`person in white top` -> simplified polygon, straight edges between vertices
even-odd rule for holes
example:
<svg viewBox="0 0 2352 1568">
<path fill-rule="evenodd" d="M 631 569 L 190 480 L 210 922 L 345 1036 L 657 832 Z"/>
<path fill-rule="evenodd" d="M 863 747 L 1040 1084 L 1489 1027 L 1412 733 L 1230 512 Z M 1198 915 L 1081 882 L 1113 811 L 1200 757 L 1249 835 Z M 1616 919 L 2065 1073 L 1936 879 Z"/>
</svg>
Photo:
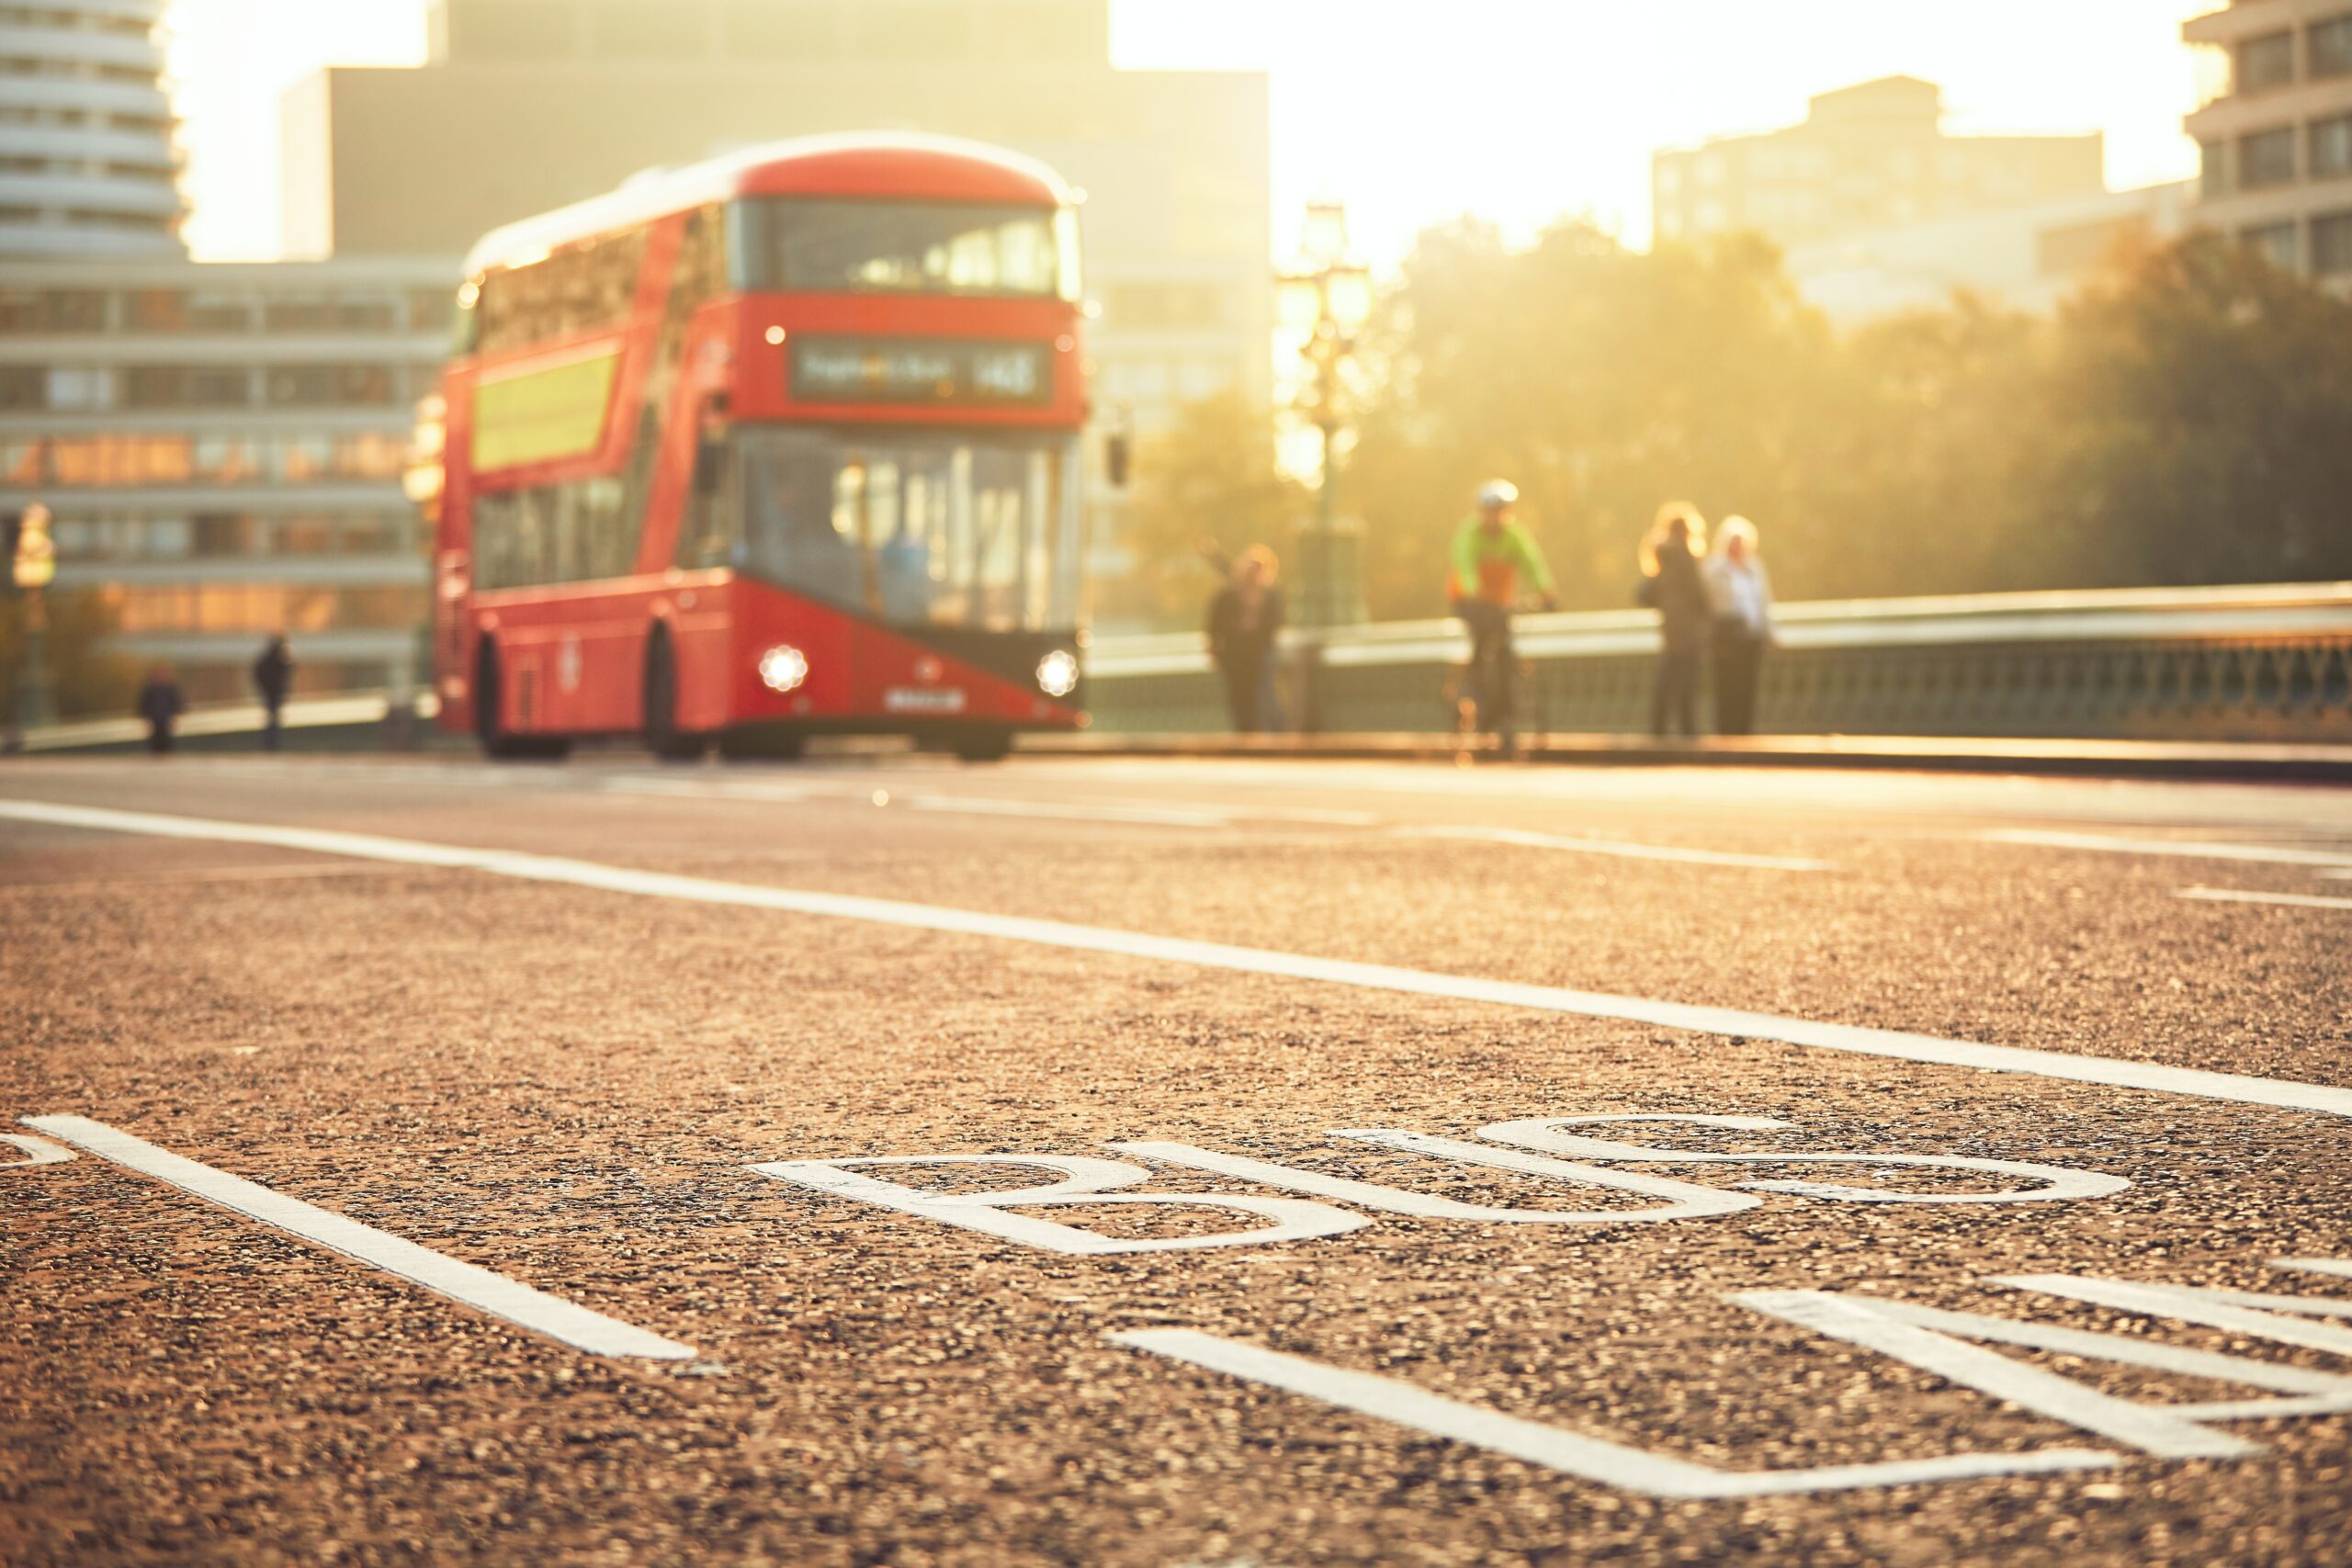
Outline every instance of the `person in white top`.
<svg viewBox="0 0 2352 1568">
<path fill-rule="evenodd" d="M 1750 734 L 1754 729 L 1756 700 L 1764 651 L 1773 644 L 1772 592 L 1754 525 L 1743 517 L 1725 518 L 1716 532 L 1713 549 L 1704 569 L 1713 627 L 1712 642 L 1717 732 L 1727 735 Z"/>
</svg>

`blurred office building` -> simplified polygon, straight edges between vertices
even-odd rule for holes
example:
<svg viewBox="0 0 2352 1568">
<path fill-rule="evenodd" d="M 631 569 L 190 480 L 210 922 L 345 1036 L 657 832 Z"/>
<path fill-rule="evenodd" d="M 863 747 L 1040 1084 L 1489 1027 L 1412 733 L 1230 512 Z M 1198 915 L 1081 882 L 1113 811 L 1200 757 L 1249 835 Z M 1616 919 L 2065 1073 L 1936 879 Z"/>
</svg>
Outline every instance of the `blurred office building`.
<svg viewBox="0 0 2352 1568">
<path fill-rule="evenodd" d="M 1907 310 L 1940 307 L 1962 291 L 2001 307 L 2047 315 L 2119 255 L 2178 236 L 2188 224 L 2194 186 L 2177 183 L 2067 197 L 2064 200 L 1863 230 L 1790 247 L 1785 257 L 1787 271 L 1802 294 L 1837 323 L 1849 325 Z"/>
<path fill-rule="evenodd" d="M 2202 151 L 2196 220 L 2259 246 L 2281 265 L 2341 289 L 2352 289 L 2352 0 L 2240 0 L 2187 23 L 2183 33 L 2200 58 L 2200 106 L 2185 122 Z"/>
<path fill-rule="evenodd" d="M 185 254 L 176 234 L 184 209 L 176 186 L 175 120 L 160 80 L 164 52 L 155 30 L 165 0 L 40 0 L 37 6 L 0 6 L 0 256 L 174 256 Z"/>
<path fill-rule="evenodd" d="M 682 164 L 756 142 L 806 134 L 866 130 L 916 130 L 997 142 L 1042 160 L 1084 190 L 1089 294 L 1103 307 L 1092 342 L 1103 405 L 1131 405 L 1137 428 L 1162 426 L 1182 404 L 1234 387 L 1265 399 L 1272 380 L 1271 215 L 1267 84 L 1262 73 L 1116 70 L 1110 64 L 1108 0 L 434 0 L 427 65 L 413 69 L 329 68 L 294 88 L 284 106 L 286 249 L 288 255 L 463 255 L 483 232 L 506 221 L 606 191 L 648 167 Z"/>
<path fill-rule="evenodd" d="M 96 591 L 109 603 L 118 653 L 172 661 L 192 703 L 252 700 L 248 666 L 269 631 L 290 633 L 300 694 L 410 687 L 428 606 L 425 546 L 401 479 L 417 400 L 434 385 L 448 340 L 451 298 L 441 266 L 382 260 L 297 265 L 104 260 L 0 262 L 0 514 L 42 500 L 53 509 L 59 592 Z"/>
<path fill-rule="evenodd" d="M 2042 206 L 2105 193 L 2103 138 L 2098 133 L 2064 136 L 1953 136 L 1945 134 L 1940 88 L 1929 82 L 1898 75 L 1814 96 L 1804 123 L 1777 131 L 1714 140 L 1696 149 L 1661 151 L 1652 157 L 1656 234 L 1662 241 L 1685 240 L 1737 231 L 1756 231 L 1788 247 L 1983 212 Z"/>
<path fill-rule="evenodd" d="M 445 267 L 409 261 L 340 261 L 322 265 L 210 265 L 185 259 L 172 111 L 162 82 L 161 0 L 43 0 L 36 6 L 0 6 L 0 518 L 47 502 L 60 560 L 54 592 L 99 594 L 118 626 L 114 652 L 175 662 L 191 701 L 251 699 L 247 671 L 266 633 L 291 633 L 300 691 L 397 688 L 410 680 L 427 602 L 425 558 L 400 479 L 415 400 L 431 383 L 446 348 L 452 300 Z"/>
</svg>

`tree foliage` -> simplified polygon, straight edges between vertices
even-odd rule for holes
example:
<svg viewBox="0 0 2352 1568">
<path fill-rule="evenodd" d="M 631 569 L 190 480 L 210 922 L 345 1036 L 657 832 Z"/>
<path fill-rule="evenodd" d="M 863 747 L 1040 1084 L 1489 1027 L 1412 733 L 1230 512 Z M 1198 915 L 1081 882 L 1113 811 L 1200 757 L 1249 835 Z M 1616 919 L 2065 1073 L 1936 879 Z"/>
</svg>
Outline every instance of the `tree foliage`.
<svg viewBox="0 0 2352 1568">
<path fill-rule="evenodd" d="M 1811 598 L 2352 577 L 2352 306 L 2210 234 L 2123 256 L 2051 320 L 2028 317 L 1968 297 L 1840 335 L 1800 299 L 1769 244 L 1751 236 L 1633 254 L 1585 224 L 1566 222 L 1515 252 L 1492 229 L 1468 220 L 1425 232 L 1363 342 L 1357 444 L 1341 477 L 1341 510 L 1363 518 L 1367 596 L 1375 617 L 1423 616 L 1438 612 L 1446 538 L 1482 477 L 1509 476 L 1573 606 L 1614 607 L 1629 603 L 1636 543 L 1661 502 L 1688 499 L 1711 518 L 1736 512 L 1758 521 L 1782 594 Z M 1146 551 L 1186 548 L 1196 533 L 1259 530 L 1306 502 L 1272 479 L 1271 418 L 1227 401 L 1188 423 L 1159 449 Z"/>
<path fill-rule="evenodd" d="M 46 606 L 45 660 L 61 718 L 129 716 L 137 685 L 137 671 L 131 660 L 100 652 L 100 642 L 116 629 L 118 617 L 101 593 L 89 591 L 51 592 Z M 0 728 L 14 721 L 16 698 L 27 652 L 27 601 L 21 592 L 0 595 Z"/>
</svg>

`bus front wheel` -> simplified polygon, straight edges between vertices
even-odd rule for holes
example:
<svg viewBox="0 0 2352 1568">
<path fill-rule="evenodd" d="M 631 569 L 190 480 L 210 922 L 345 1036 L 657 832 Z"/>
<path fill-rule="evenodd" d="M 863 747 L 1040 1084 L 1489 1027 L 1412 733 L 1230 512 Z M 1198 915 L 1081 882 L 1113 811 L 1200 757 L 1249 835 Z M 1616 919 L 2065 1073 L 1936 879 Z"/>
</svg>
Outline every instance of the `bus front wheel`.
<svg viewBox="0 0 2352 1568">
<path fill-rule="evenodd" d="M 967 763 L 990 763 L 1003 761 L 1014 748 L 1012 730 L 992 728 L 958 736 L 951 743 L 951 750 L 957 758 Z"/>
</svg>

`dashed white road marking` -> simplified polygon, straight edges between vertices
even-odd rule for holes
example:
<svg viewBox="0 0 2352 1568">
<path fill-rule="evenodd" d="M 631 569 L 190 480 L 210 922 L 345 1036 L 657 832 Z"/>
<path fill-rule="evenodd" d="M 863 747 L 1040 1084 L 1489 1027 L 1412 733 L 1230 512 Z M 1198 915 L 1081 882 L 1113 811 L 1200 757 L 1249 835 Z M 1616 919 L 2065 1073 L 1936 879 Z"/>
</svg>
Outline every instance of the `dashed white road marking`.
<svg viewBox="0 0 2352 1568">
<path fill-rule="evenodd" d="M 2044 1474 L 2111 1466 L 2118 1456 L 2093 1450 L 2064 1449 L 2010 1454 L 1965 1454 L 1913 1461 L 1756 1472 L 1728 1472 L 1646 1451 L 1439 1395 L 1397 1379 L 1349 1370 L 1193 1330 L 1142 1329 L 1112 1333 L 1111 1341 L 1228 1375 L 1284 1390 L 1424 1433 L 1496 1450 L 1529 1463 L 1626 1490 L 1668 1498 L 1736 1498 L 2023 1474 Z"/>
<path fill-rule="evenodd" d="M 2177 896 L 2186 899 L 2211 902 L 2251 904 L 2340 910 L 2352 910 L 2352 897 L 2303 895 L 2196 886 L 2178 890 Z"/>
<path fill-rule="evenodd" d="M 514 1280 L 158 1147 L 124 1132 L 78 1115 L 23 1117 L 24 1123 L 129 1169 L 143 1174 L 251 1219 L 401 1278 L 436 1293 L 594 1355 L 668 1360 L 693 1359 L 695 1349 Z"/>
<path fill-rule="evenodd" d="M 1480 842 L 1649 861 L 1796 872 L 1822 872 L 1837 869 L 1832 863 L 1806 858 L 1748 854 L 1657 845 L 1579 836 L 1567 837 L 1514 829 L 1433 826 L 1394 829 L 1396 837 Z"/>
<path fill-rule="evenodd" d="M 2153 856 L 2352 869 L 2352 852 L 2304 849 L 2264 844 L 2137 838 L 2040 829 L 1996 829 L 1981 834 L 1984 840 L 2012 844 Z"/>
<path fill-rule="evenodd" d="M 728 882 L 563 858 L 359 834 L 1 799 L 0 818 L 184 840 L 266 844 L 362 859 L 471 869 L 518 879 L 710 904 L 769 909 L 1352 987 L 1634 1022 L 1713 1035 L 1747 1037 L 1849 1054 L 2023 1075 L 2225 1101 L 2352 1116 L 2352 1089 L 2171 1066 L 2154 1063 L 1981 1043 L 1723 1008 L 1458 976 L 863 897 Z"/>
<path fill-rule="evenodd" d="M 976 796 L 924 795 L 902 796 L 901 804 L 910 809 L 932 813 L 1062 820 L 1077 820 L 1196 829 L 1224 829 L 1235 825 L 1232 815 L 1214 809 L 1086 805 Z"/>
</svg>

